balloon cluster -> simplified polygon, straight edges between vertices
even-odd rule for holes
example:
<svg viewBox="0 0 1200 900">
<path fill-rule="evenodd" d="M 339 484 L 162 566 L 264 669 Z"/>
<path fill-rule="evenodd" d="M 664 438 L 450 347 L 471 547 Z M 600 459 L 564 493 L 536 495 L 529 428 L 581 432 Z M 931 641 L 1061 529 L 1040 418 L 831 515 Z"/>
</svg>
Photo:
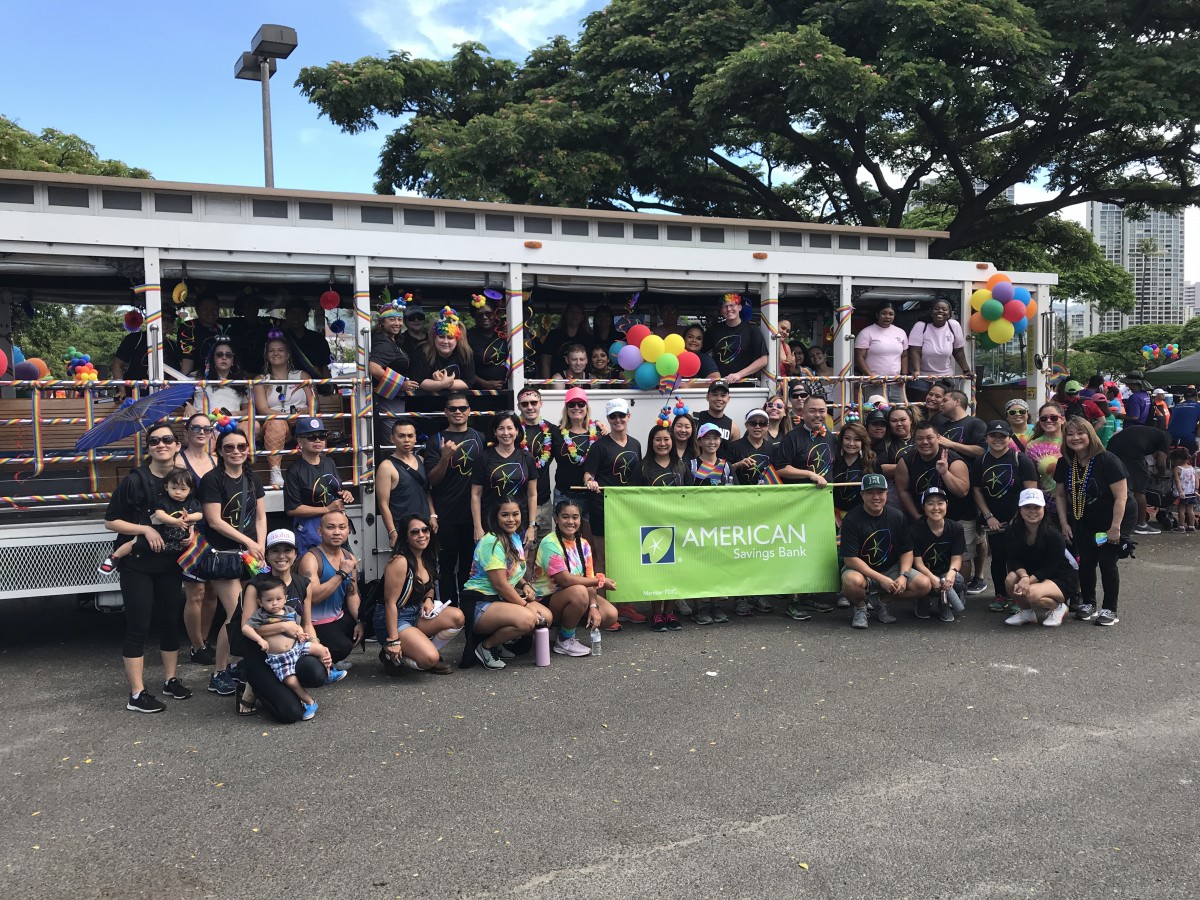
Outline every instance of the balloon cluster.
<svg viewBox="0 0 1200 900">
<path fill-rule="evenodd" d="M 88 355 L 80 352 L 75 347 L 68 347 L 67 354 L 63 358 L 67 365 L 67 371 L 68 377 L 73 378 L 77 386 L 85 386 L 90 382 L 98 381 L 98 374 Z"/>
<path fill-rule="evenodd" d="M 670 400 L 663 406 L 656 420 L 656 424 L 660 427 L 669 428 L 674 418 L 684 415 L 688 415 L 690 411 L 682 398 L 675 398 L 674 408 L 672 408 Z"/>
<path fill-rule="evenodd" d="M 239 421 L 226 413 L 218 413 L 220 414 L 209 413 L 209 418 L 213 423 L 215 429 L 218 434 L 226 434 L 237 430 Z"/>
<path fill-rule="evenodd" d="M 1141 352 L 1143 356 L 1146 360 L 1170 360 L 1179 358 L 1180 352 L 1178 343 L 1169 343 L 1161 346 L 1155 343 L 1143 345 Z"/>
<path fill-rule="evenodd" d="M 624 376 L 642 390 L 654 390 L 659 388 L 661 378 L 678 376 L 691 379 L 700 369 L 700 359 L 696 354 L 685 350 L 683 338 L 677 334 L 669 334 L 665 339 L 656 335 L 643 323 L 631 326 L 626 334 L 626 342 L 616 342 L 609 348 L 610 357 L 614 357 Z"/>
<path fill-rule="evenodd" d="M 139 310 L 131 310 L 125 314 L 123 322 L 124 328 L 127 332 L 132 333 L 138 332 L 141 328 L 145 319 Z"/>
<path fill-rule="evenodd" d="M 42 360 L 38 358 L 28 358 L 17 362 L 14 367 L 14 375 L 17 380 L 26 381 L 37 381 L 50 377 L 50 371 L 48 365 Z"/>
<path fill-rule="evenodd" d="M 968 323 L 971 331 L 978 335 L 978 345 L 984 348 L 1000 346 L 1026 331 L 1037 312 L 1037 304 L 1025 287 L 1015 287 L 1008 275 L 997 273 L 987 281 L 985 287 L 974 291 L 969 299 L 973 312 Z"/>
</svg>

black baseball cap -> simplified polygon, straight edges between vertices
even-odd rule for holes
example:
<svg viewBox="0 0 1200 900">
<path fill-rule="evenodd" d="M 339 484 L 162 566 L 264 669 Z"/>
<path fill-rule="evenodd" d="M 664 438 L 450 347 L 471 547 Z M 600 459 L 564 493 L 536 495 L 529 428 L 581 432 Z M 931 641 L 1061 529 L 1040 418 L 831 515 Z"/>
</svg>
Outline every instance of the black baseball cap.
<svg viewBox="0 0 1200 900">
<path fill-rule="evenodd" d="M 1004 420 L 994 420 L 988 423 L 986 434 L 1002 433 L 1006 436 L 1012 436 L 1013 433 L 1011 428 Z"/>
</svg>

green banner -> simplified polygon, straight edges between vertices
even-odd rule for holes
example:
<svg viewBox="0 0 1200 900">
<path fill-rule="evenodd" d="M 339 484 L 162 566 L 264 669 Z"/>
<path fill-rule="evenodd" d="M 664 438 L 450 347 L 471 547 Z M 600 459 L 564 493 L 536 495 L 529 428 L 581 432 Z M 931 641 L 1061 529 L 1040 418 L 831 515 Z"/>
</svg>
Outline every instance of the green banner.
<svg viewBox="0 0 1200 900">
<path fill-rule="evenodd" d="M 832 592 L 838 589 L 839 577 L 832 492 L 801 485 L 668 488 L 640 487 L 606 489 L 604 494 L 606 574 L 619 586 L 610 599 L 621 602 Z"/>
</svg>

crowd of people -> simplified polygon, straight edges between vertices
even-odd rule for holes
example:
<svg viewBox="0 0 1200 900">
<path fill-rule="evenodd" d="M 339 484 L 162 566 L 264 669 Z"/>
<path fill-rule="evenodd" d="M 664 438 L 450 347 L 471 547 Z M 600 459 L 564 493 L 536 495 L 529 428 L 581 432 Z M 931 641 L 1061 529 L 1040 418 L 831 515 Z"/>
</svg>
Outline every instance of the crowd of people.
<svg viewBox="0 0 1200 900">
<path fill-rule="evenodd" d="M 933 380 L 921 405 L 900 405 L 881 392 L 866 403 L 859 420 L 844 414 L 836 434 L 824 395 L 799 383 L 733 422 L 728 380 L 710 381 L 704 411 L 668 404 L 643 442 L 629 431 L 630 403 L 613 397 L 597 416 L 583 387 L 571 387 L 558 422 L 543 419 L 541 391 L 528 386 L 481 431 L 471 425 L 475 366 L 462 322 L 445 310 L 422 338 L 399 327 L 413 308 L 396 302 L 380 310 L 380 333 L 371 354 L 372 379 L 398 403 L 384 410 L 381 438 L 393 451 L 377 460 L 376 503 L 392 554 L 379 581 L 362 584 L 344 507 L 354 501 L 325 450 L 327 429 L 311 409 L 312 392 L 279 393 L 284 408 L 311 405 L 293 429 L 300 452 L 286 468 L 272 464 L 271 482 L 282 489 L 291 528 L 268 531 L 262 480 L 246 465 L 252 433 L 235 423 L 220 429 L 200 410 L 187 417 L 182 444 L 171 425 L 157 422 L 145 433 L 149 460 L 120 482 L 105 517 L 119 544 L 105 567 L 119 570 L 128 623 L 123 650 L 131 711 L 160 712 L 166 705 L 146 689 L 142 657 L 152 617 L 157 620 L 166 697 L 190 697 L 178 673 L 182 621 L 192 662 L 213 667 L 206 689 L 235 697 L 239 716 L 264 711 L 282 722 L 311 718 L 318 710 L 311 689 L 345 679 L 351 651 L 365 640 L 377 640 L 382 671 L 450 673 L 443 651 L 461 632 L 465 640 L 459 666 L 502 669 L 540 627 L 552 630 L 552 652 L 578 658 L 592 653 L 577 634 L 643 623 L 658 633 L 770 612 L 781 599 L 795 621 L 844 607 L 854 628 L 895 622 L 898 602 L 911 602 L 913 616 L 952 622 L 991 587 L 990 608 L 1011 625 L 1059 626 L 1067 615 L 1108 627 L 1119 622 L 1120 562 L 1131 550 L 1133 534 L 1156 533 L 1147 520 L 1145 476 L 1171 458 L 1182 531 L 1194 530 L 1197 480 L 1191 461 L 1200 409 L 1191 390 L 1171 421 L 1189 423 L 1190 433 L 1174 439 L 1133 394 L 1119 412 L 1079 402 L 1082 386 L 1068 383 L 1032 417 L 1023 399 L 1009 402 L 1003 419 L 980 421 L 956 379 Z M 605 573 L 605 489 L 626 486 L 713 487 L 780 483 L 809 483 L 831 491 L 840 541 L 841 590 L 834 601 L 820 595 L 758 596 L 657 602 L 644 609 L 609 602 L 617 587 Z M 447 424 L 418 447 L 418 425 L 405 414 L 408 398 L 436 403 Z M 291 375 L 290 346 L 267 333 L 262 373 Z M 743 378 L 757 360 L 758 345 L 748 339 L 719 351 Z M 235 354 L 231 340 L 215 335 L 205 365 L 219 377 Z M 1122 424 L 1105 445 L 1095 428 L 1112 413 Z M 741 309 L 725 304 L 722 326 L 739 335 Z M 564 316 L 564 340 L 579 338 L 580 321 Z M 228 624 L 207 641 L 219 605 Z"/>
</svg>

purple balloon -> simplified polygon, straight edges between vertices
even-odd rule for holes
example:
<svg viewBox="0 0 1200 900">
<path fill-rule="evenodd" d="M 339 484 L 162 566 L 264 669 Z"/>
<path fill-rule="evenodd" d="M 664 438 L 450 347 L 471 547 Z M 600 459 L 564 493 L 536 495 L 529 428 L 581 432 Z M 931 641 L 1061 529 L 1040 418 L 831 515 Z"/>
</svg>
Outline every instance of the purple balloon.
<svg viewBox="0 0 1200 900">
<path fill-rule="evenodd" d="M 632 345 L 625 345 L 618 353 L 617 361 L 619 366 L 624 370 L 636 371 L 638 367 L 644 361 L 639 348 Z"/>
<path fill-rule="evenodd" d="M 1015 289 L 1011 282 L 1005 282 L 1001 281 L 996 283 L 991 290 L 993 298 L 1000 301 L 1001 303 L 1005 303 L 1014 298 Z"/>
</svg>

